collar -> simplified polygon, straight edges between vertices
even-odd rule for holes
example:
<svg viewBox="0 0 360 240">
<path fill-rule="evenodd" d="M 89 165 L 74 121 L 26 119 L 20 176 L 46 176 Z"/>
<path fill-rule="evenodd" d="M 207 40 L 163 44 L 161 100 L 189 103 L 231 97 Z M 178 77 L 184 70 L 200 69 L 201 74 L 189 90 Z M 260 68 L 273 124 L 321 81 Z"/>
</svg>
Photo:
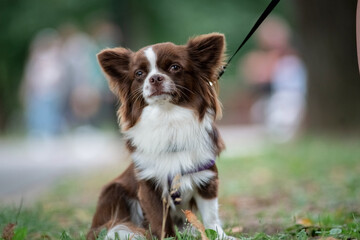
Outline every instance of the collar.
<svg viewBox="0 0 360 240">
<path fill-rule="evenodd" d="M 215 165 L 215 161 L 214 159 L 210 159 L 209 161 L 201 165 L 200 165 L 195 169 L 188 171 L 184 172 L 183 170 L 181 173 L 182 176 L 195 173 L 203 171 L 208 170 L 214 166 Z"/>
<path fill-rule="evenodd" d="M 196 173 L 203 171 L 208 170 L 214 166 L 215 165 L 215 161 L 214 159 L 210 159 L 205 163 L 201 165 L 200 165 L 195 169 L 194 169 L 187 171 L 181 171 L 181 176 L 183 176 Z M 181 200 L 181 195 L 180 191 L 177 191 L 171 194 L 171 192 L 170 195 L 173 201 L 176 205 L 180 204 Z M 174 177 L 173 177 L 169 175 L 168 178 L 168 185 L 169 191 L 171 191 L 171 189 Z"/>
</svg>

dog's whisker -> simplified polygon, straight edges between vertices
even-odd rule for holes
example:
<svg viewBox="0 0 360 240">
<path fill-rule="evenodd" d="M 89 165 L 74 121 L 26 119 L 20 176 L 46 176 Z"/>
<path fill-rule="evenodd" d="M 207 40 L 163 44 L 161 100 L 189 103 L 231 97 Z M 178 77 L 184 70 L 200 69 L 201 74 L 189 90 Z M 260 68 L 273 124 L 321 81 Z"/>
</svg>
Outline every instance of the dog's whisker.
<svg viewBox="0 0 360 240">
<path fill-rule="evenodd" d="M 191 97 L 187 95 L 189 94 L 187 94 L 181 89 L 177 88 L 175 91 L 179 97 L 181 96 L 185 98 L 187 100 L 191 99 L 189 98 Z"/>
<path fill-rule="evenodd" d="M 188 88 L 185 87 L 178 84 L 175 84 L 176 87 L 180 89 L 183 89 L 193 94 L 196 94 Z"/>
<path fill-rule="evenodd" d="M 131 93 L 127 99 L 128 100 L 132 100 L 136 101 L 141 97 L 142 93 L 142 87 L 139 88 L 135 90 L 135 91 Z"/>
<path fill-rule="evenodd" d="M 139 88 L 135 90 L 135 91 L 130 94 L 130 97 L 133 97 L 137 95 L 142 93 L 142 87 L 139 87 Z"/>
</svg>

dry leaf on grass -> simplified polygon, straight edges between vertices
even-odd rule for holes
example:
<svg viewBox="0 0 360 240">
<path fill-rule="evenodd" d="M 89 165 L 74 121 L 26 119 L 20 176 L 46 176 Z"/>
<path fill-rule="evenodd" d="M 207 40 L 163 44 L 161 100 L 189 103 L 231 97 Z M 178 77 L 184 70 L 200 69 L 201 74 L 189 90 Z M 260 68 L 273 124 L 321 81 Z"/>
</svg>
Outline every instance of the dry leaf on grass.
<svg viewBox="0 0 360 240">
<path fill-rule="evenodd" d="M 313 226 L 313 222 L 309 219 L 307 218 L 301 218 L 296 220 L 296 224 L 299 224 L 305 227 L 308 227 Z"/>
<path fill-rule="evenodd" d="M 25 239 L 35 239 L 48 240 L 52 239 L 49 235 L 40 233 L 33 233 L 29 234 L 28 238 Z"/>
<path fill-rule="evenodd" d="M 3 230 L 2 237 L 5 240 L 11 240 L 13 238 L 14 234 L 14 230 L 16 226 L 16 224 L 12 223 L 10 223 L 6 225 Z"/>
<path fill-rule="evenodd" d="M 231 228 L 231 232 L 234 233 L 239 233 L 243 232 L 243 227 L 241 226 L 237 226 L 239 227 L 235 227 Z"/>
<path fill-rule="evenodd" d="M 187 220 L 199 231 L 201 235 L 201 239 L 204 240 L 208 240 L 208 239 L 205 232 L 205 228 L 202 223 L 198 220 L 196 216 L 193 212 L 189 210 L 184 210 L 186 211 L 183 211 L 185 215 Z"/>
</svg>

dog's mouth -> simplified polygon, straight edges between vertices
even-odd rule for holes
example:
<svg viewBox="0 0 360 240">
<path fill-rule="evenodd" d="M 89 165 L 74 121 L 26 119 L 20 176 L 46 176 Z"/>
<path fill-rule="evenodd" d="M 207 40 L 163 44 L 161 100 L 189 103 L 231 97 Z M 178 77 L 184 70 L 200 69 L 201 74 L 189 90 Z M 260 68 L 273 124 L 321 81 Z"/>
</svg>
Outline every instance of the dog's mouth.
<svg viewBox="0 0 360 240">
<path fill-rule="evenodd" d="M 155 91 L 149 95 L 149 98 L 157 96 L 167 95 L 170 96 L 174 95 L 170 92 L 157 90 Z"/>
<path fill-rule="evenodd" d="M 148 85 L 144 85 L 144 89 L 143 92 L 145 100 L 149 103 L 152 103 L 165 101 L 169 102 L 174 100 L 176 94 L 176 90 L 173 83 L 169 80 L 169 81 L 164 80 L 159 84 Z"/>
</svg>

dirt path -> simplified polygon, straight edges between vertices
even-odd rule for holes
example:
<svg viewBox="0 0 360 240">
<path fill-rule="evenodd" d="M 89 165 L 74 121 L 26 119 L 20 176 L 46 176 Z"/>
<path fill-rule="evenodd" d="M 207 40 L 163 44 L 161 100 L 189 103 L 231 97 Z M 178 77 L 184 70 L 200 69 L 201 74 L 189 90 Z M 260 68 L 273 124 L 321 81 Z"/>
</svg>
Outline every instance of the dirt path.
<svg viewBox="0 0 360 240">
<path fill-rule="evenodd" d="M 32 201 L 40 193 L 60 178 L 69 175 L 82 173 L 95 169 L 100 166 L 107 165 L 116 164 L 126 155 L 122 141 L 118 135 L 100 132 L 84 132 L 53 139 L 42 140 L 36 139 L 19 139 L 15 140 L 3 139 L 0 142 L 0 203 L 8 203 L 17 204 L 23 199 L 26 201 Z M 263 143 L 263 133 L 261 128 L 254 126 L 228 126 L 219 128 L 221 133 L 227 146 L 227 150 L 223 154 L 227 156 L 253 154 L 260 151 Z"/>
</svg>

